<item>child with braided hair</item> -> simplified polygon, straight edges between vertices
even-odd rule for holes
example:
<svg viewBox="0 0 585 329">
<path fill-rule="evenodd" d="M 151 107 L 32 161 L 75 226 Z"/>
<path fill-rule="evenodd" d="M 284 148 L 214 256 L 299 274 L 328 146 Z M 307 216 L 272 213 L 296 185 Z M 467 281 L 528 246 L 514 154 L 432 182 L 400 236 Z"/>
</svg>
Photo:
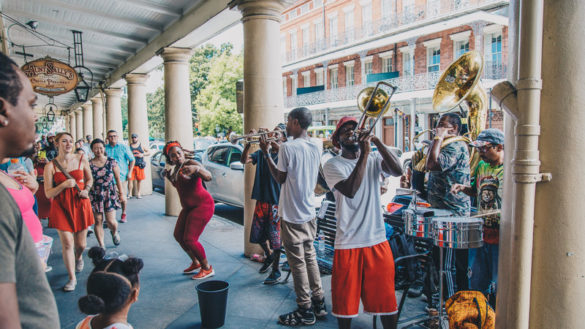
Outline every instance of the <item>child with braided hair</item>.
<svg viewBox="0 0 585 329">
<path fill-rule="evenodd" d="M 132 304 L 137 301 L 140 289 L 138 274 L 143 267 L 143 261 L 138 258 L 129 258 L 125 260 L 115 259 L 105 259 L 105 250 L 100 247 L 92 247 L 88 254 L 93 261 L 95 267 L 88 279 L 87 286 L 87 295 L 80 298 L 78 304 L 80 310 L 88 316 L 77 325 L 75 329 L 132 329 L 133 327 L 127 323 L 128 312 Z"/>
<path fill-rule="evenodd" d="M 165 170 L 165 176 L 177 190 L 182 208 L 177 220 L 174 232 L 174 237 L 191 259 L 191 265 L 182 272 L 186 274 L 193 274 L 192 280 L 204 279 L 213 276 L 215 272 L 207 260 L 204 248 L 199 241 L 199 238 L 214 212 L 214 201 L 210 194 L 202 185 L 202 181 L 210 181 L 212 177 L 210 172 L 205 169 L 201 163 L 187 158 L 188 151 L 184 150 L 178 141 L 168 141 L 163 150 L 167 163 L 174 166 L 173 170 Z"/>
</svg>

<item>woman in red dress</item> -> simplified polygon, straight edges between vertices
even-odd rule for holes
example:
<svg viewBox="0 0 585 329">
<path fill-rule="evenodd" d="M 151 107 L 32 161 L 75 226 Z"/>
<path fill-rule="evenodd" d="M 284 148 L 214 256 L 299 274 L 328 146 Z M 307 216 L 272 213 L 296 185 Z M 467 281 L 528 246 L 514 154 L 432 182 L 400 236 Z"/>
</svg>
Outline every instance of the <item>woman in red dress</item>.
<svg viewBox="0 0 585 329">
<path fill-rule="evenodd" d="M 72 136 L 67 132 L 56 135 L 56 142 L 58 149 L 58 154 L 56 158 L 45 166 L 44 177 L 45 183 L 44 187 L 46 196 L 52 199 L 49 221 L 49 227 L 57 229 L 61 241 L 63 258 L 69 277 L 68 283 L 62 288 L 66 291 L 73 291 L 77 283 L 75 273 L 82 271 L 84 265 L 82 254 L 86 246 L 87 227 L 95 223 L 89 198 L 89 191 L 92 187 L 93 181 L 88 161 L 85 157 L 74 154 L 74 142 Z M 74 178 L 70 179 L 56 166 L 55 161 Z"/>
<path fill-rule="evenodd" d="M 174 165 L 173 171 L 165 170 L 165 176 L 177 190 L 182 207 L 175 226 L 174 237 L 192 260 L 191 265 L 182 272 L 186 274 L 194 274 L 191 279 L 205 279 L 216 274 L 208 261 L 203 247 L 199 241 L 199 238 L 214 212 L 214 200 L 202 185 L 202 180 L 210 182 L 212 175 L 197 161 L 185 158 L 185 152 L 177 141 L 169 141 L 164 148 L 164 153 L 168 164 Z"/>
</svg>

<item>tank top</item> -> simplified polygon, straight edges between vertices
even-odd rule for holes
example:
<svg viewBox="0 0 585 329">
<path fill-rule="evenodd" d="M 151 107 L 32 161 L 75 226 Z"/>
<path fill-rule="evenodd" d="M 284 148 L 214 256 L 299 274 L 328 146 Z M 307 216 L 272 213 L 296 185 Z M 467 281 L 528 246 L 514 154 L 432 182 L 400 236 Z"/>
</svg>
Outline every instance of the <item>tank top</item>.
<svg viewBox="0 0 585 329">
<path fill-rule="evenodd" d="M 38 217 L 34 212 L 33 207 L 35 202 L 34 197 L 31 191 L 16 180 L 14 181 L 18 184 L 20 188 L 18 189 L 7 188 L 9 192 L 17 204 L 21 212 L 22 218 L 28 229 L 35 243 L 42 241 L 42 226 L 40 221 Z"/>
</svg>

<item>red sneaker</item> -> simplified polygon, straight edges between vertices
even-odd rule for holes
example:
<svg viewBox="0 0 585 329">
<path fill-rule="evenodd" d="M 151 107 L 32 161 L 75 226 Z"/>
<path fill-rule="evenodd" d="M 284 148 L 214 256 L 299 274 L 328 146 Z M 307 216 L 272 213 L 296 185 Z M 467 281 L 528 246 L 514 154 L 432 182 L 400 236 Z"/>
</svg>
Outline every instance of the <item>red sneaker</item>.
<svg viewBox="0 0 585 329">
<path fill-rule="evenodd" d="M 211 266 L 210 267 L 208 270 L 206 270 L 202 268 L 201 269 L 198 273 L 193 276 L 192 277 L 193 280 L 199 280 L 214 276 L 216 274 Z"/>
<path fill-rule="evenodd" d="M 195 265 L 194 263 L 190 263 L 192 264 L 187 268 L 183 270 L 183 274 L 193 274 L 199 272 L 201 265 L 199 264 Z"/>
<path fill-rule="evenodd" d="M 126 218 L 126 214 L 124 212 L 121 216 L 120 223 L 125 223 L 127 222 Z"/>
</svg>

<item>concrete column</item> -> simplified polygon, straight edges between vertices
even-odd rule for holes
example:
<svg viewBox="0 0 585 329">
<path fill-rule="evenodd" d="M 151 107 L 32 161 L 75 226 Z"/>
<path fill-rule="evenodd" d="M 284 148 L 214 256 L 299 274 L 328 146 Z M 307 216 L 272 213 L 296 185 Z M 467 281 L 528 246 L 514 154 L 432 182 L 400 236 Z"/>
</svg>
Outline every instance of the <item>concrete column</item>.
<svg viewBox="0 0 585 329">
<path fill-rule="evenodd" d="M 145 84 L 149 76 L 146 74 L 128 74 L 124 77 L 127 83 L 128 93 L 128 125 L 129 141 L 131 134 L 135 133 L 138 135 L 138 139 L 142 145 L 143 149 L 148 149 L 149 145 L 149 133 L 147 111 L 146 89 Z M 152 194 L 152 180 L 151 173 L 150 156 L 144 158 L 146 165 L 144 169 L 145 173 L 145 179 L 141 183 L 141 194 L 144 195 Z M 132 191 L 133 195 L 137 195 L 137 191 Z"/>
<path fill-rule="evenodd" d="M 253 128 L 266 127 L 272 128 L 283 119 L 283 101 L 280 89 L 281 80 L 280 69 L 281 65 L 278 47 L 273 47 L 280 43 L 280 17 L 283 10 L 285 1 L 267 1 L 242 0 L 230 2 L 232 8 L 236 6 L 242 13 L 242 18 L 244 33 L 244 131 L 248 131 Z M 255 173 L 255 167 L 247 164 L 245 171 L 244 243 L 245 245 L 244 252 L 247 256 L 255 252 L 261 252 L 259 246 L 248 243 L 255 200 L 250 200 Z"/>
<path fill-rule="evenodd" d="M 93 135 L 93 114 L 92 105 L 91 103 L 87 103 L 82 105 L 83 111 L 83 133 L 81 139 L 82 137 L 85 141 L 85 136 L 88 135 Z"/>
<path fill-rule="evenodd" d="M 82 138 L 83 134 L 83 120 L 82 111 L 81 109 L 77 109 L 75 113 L 76 121 L 76 134 L 74 137 L 75 140 Z"/>
<path fill-rule="evenodd" d="M 123 139 L 123 130 L 121 108 L 121 103 L 122 89 L 106 89 L 105 91 L 107 100 L 106 103 L 106 132 L 110 130 L 115 130 L 118 132 L 119 140 Z"/>
<path fill-rule="evenodd" d="M 93 138 L 99 138 L 105 141 L 105 135 L 103 135 L 104 129 L 104 117 L 103 104 L 101 96 L 99 95 L 91 99 L 91 103 L 93 108 Z"/>
<path fill-rule="evenodd" d="M 327 90 L 328 82 L 328 62 L 330 61 L 325 61 L 321 64 L 323 64 L 323 76 L 324 86 L 324 90 Z"/>
<path fill-rule="evenodd" d="M 75 138 L 77 135 L 77 130 L 76 117 L 75 112 L 71 112 L 69 115 L 69 131 L 71 135 Z"/>
<path fill-rule="evenodd" d="M 415 131 L 416 111 L 416 106 L 417 100 L 416 98 L 412 98 L 411 100 L 410 98 L 410 123 L 408 141 L 408 151 L 413 151 L 411 147 L 413 139 L 415 135 Z"/>
<path fill-rule="evenodd" d="M 164 61 L 165 101 L 165 139 L 168 141 L 175 140 L 188 149 L 192 149 L 193 145 L 193 127 L 191 109 L 191 102 L 189 84 L 189 59 L 191 55 L 191 49 L 181 48 L 164 48 L 160 53 Z M 178 195 L 175 188 L 167 180 L 165 183 L 165 211 L 166 215 L 177 216 L 181 209 Z"/>
<path fill-rule="evenodd" d="M 530 316 L 529 327 L 534 329 L 557 328 L 584 328 L 582 301 L 585 297 L 585 242 L 583 224 L 583 208 L 585 176 L 580 174 L 585 160 L 585 140 L 581 137 L 585 120 L 585 95 L 582 90 L 585 83 L 585 45 L 582 41 L 584 29 L 582 23 L 585 19 L 585 1 L 566 1 L 544 0 L 544 14 L 542 46 L 542 86 L 540 120 L 541 136 L 539 140 L 541 172 L 552 172 L 552 181 L 537 184 L 535 201 L 532 264 L 532 279 L 530 293 Z M 531 1 L 524 1 L 521 6 L 532 5 Z M 558 55 L 561 48 L 563 55 Z"/>
</svg>

